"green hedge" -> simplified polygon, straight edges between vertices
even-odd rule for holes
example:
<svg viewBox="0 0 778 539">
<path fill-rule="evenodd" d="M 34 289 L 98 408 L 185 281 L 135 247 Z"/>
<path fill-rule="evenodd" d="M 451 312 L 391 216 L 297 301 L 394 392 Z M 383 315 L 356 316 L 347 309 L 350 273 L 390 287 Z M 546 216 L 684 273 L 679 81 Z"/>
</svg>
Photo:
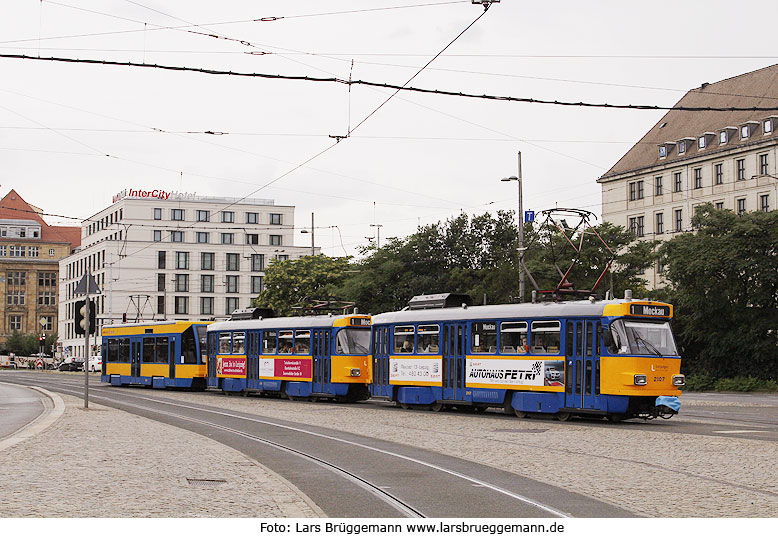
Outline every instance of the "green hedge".
<svg viewBox="0 0 778 539">
<path fill-rule="evenodd" d="M 750 376 L 749 377 L 741 376 L 730 378 L 717 379 L 707 373 L 687 375 L 685 390 L 692 391 L 746 392 L 778 392 L 778 381 L 772 380 L 765 380 Z"/>
</svg>

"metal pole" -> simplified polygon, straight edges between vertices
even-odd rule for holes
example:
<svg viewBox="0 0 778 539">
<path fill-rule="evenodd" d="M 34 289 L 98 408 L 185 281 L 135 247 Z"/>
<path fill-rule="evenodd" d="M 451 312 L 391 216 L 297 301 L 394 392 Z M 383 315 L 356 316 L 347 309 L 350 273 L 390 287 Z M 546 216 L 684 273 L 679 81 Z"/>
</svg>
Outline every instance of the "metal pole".
<svg viewBox="0 0 778 539">
<path fill-rule="evenodd" d="M 90 324 L 89 326 L 90 314 L 89 287 L 91 279 L 91 272 L 89 267 L 87 268 L 86 289 L 85 314 L 84 318 L 85 326 L 85 337 L 84 370 L 84 409 L 88 408 L 88 392 L 89 370 L 88 366 L 89 362 L 89 344 Z"/>
<path fill-rule="evenodd" d="M 520 260 L 523 260 L 524 252 L 524 222 L 523 207 L 522 184 L 522 176 L 521 153 L 519 150 L 518 155 L 518 214 L 519 223 L 519 254 Z M 519 295 L 520 303 L 524 303 L 525 289 L 525 276 L 522 265 L 520 263 L 519 270 Z"/>
<path fill-rule="evenodd" d="M 311 217 L 311 256 L 315 256 L 314 235 L 315 234 L 314 229 L 314 212 L 312 212 Z"/>
</svg>

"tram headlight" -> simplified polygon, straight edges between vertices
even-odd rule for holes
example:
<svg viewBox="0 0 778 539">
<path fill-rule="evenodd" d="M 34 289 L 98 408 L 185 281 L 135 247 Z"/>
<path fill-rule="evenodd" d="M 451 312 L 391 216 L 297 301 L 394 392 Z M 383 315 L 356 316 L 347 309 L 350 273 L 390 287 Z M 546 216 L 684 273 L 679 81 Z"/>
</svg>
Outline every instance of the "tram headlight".
<svg viewBox="0 0 778 539">
<path fill-rule="evenodd" d="M 634 375 L 634 384 L 639 386 L 643 386 L 647 385 L 648 377 L 644 374 L 638 374 Z"/>
<path fill-rule="evenodd" d="M 357 377 L 361 376 L 361 369 L 357 368 L 352 368 L 350 372 L 350 376 L 353 377 Z"/>
<path fill-rule="evenodd" d="M 679 375 L 674 375 L 672 381 L 673 385 L 678 387 L 685 386 L 685 376 L 681 374 Z"/>
</svg>

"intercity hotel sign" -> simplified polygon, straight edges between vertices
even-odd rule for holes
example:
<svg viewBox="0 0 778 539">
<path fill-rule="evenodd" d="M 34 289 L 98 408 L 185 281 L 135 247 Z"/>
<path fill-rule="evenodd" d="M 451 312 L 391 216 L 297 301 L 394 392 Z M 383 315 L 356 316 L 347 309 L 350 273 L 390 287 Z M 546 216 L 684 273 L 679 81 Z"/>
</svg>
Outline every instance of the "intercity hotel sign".
<svg viewBox="0 0 778 539">
<path fill-rule="evenodd" d="M 165 200 L 173 200 L 196 199 L 196 193 L 173 191 L 167 191 L 160 189 L 147 190 L 141 189 L 125 189 L 113 196 L 112 204 L 113 203 L 126 198 L 145 198 Z"/>
</svg>

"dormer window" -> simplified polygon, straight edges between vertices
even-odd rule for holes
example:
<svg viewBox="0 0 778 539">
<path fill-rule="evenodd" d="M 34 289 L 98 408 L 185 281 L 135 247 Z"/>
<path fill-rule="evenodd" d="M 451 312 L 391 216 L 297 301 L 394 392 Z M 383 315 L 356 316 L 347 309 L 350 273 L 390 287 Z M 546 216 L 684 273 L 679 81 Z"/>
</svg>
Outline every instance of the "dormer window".
<svg viewBox="0 0 778 539">
<path fill-rule="evenodd" d="M 768 119 L 766 120 L 765 120 L 763 125 L 764 133 L 767 134 L 772 133 L 773 129 L 773 123 L 772 119 Z"/>
<path fill-rule="evenodd" d="M 698 146 L 700 149 L 704 149 L 706 146 L 706 137 L 704 136 L 702 136 L 698 138 Z"/>
<path fill-rule="evenodd" d="M 694 144 L 695 139 L 690 137 L 685 137 L 678 141 L 678 153 L 683 154 L 692 148 L 693 142 Z"/>
<path fill-rule="evenodd" d="M 661 145 L 657 148 L 659 148 L 659 158 L 662 159 L 667 157 L 667 147 L 663 145 Z"/>
<path fill-rule="evenodd" d="M 679 148 L 678 153 L 680 154 L 684 154 L 686 151 L 686 141 L 684 140 L 680 141 L 679 142 Z"/>
<path fill-rule="evenodd" d="M 719 143 L 722 144 L 726 144 L 728 140 L 728 134 L 726 130 L 719 132 Z"/>
</svg>

